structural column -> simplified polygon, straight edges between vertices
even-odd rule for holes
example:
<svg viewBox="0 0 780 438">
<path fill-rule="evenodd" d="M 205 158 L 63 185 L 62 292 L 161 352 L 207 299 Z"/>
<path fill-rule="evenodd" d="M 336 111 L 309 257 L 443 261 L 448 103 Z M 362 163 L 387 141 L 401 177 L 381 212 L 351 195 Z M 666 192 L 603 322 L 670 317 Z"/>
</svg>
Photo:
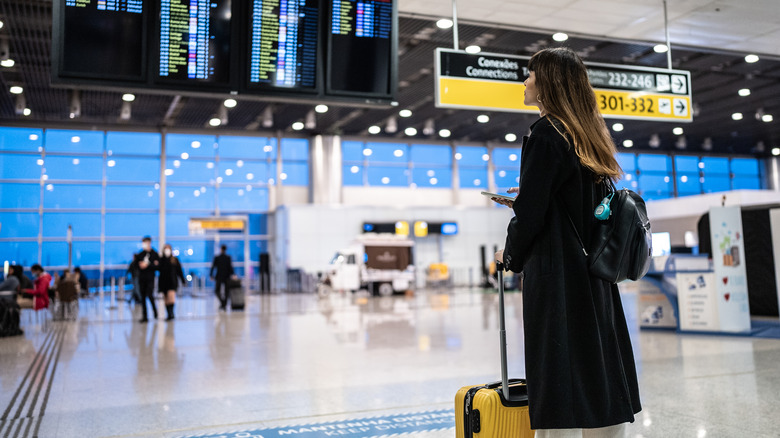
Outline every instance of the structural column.
<svg viewBox="0 0 780 438">
<path fill-rule="evenodd" d="M 313 204 L 341 204 L 343 200 L 342 189 L 342 183 L 343 177 L 342 173 L 343 165 L 341 145 L 341 140 L 339 136 L 327 136 L 317 135 L 312 140 L 310 150 L 310 171 L 308 201 Z"/>
</svg>

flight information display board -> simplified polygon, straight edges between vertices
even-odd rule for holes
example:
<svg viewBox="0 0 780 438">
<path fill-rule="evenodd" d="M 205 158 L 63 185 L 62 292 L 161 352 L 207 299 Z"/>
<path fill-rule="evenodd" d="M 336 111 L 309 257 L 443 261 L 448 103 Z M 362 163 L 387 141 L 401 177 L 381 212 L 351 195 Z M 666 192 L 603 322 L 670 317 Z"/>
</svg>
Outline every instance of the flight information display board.
<svg viewBox="0 0 780 438">
<path fill-rule="evenodd" d="M 392 0 L 330 0 L 330 26 L 327 52 L 329 56 L 328 65 L 327 88 L 326 92 L 336 94 L 355 94 L 379 96 L 389 96 L 392 90 L 391 81 L 393 62 L 394 23 L 396 19 Z"/>
<path fill-rule="evenodd" d="M 249 87 L 275 87 L 291 89 L 314 90 L 316 85 L 319 10 L 319 0 L 252 0 L 252 19 L 250 24 L 251 40 L 250 50 Z"/>
<path fill-rule="evenodd" d="M 156 78 L 162 82 L 230 84 L 230 65 L 231 21 L 232 15 L 231 0 L 160 0 L 159 19 L 159 67 Z"/>
<path fill-rule="evenodd" d="M 58 70 L 59 75 L 92 78 L 103 78 L 121 80 L 142 81 L 146 76 L 147 29 L 145 23 L 145 14 L 149 2 L 142 0 L 65 0 L 60 18 L 62 21 L 55 24 L 62 29 L 61 38 L 53 40 L 59 45 Z"/>
</svg>

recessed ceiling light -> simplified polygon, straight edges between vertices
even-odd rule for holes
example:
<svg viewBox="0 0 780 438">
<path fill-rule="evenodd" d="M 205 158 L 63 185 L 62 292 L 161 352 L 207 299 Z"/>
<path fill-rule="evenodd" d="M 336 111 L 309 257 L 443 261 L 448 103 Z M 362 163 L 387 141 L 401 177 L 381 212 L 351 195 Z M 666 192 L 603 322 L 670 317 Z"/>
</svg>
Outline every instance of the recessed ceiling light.
<svg viewBox="0 0 780 438">
<path fill-rule="evenodd" d="M 665 53 L 669 50 L 667 45 L 665 44 L 658 44 L 654 46 L 653 50 L 657 53 Z"/>
<path fill-rule="evenodd" d="M 676 135 L 682 135 L 684 131 L 682 127 L 676 127 L 673 129 L 673 133 Z"/>
<path fill-rule="evenodd" d="M 505 136 L 505 140 L 508 142 L 513 142 L 517 140 L 517 135 L 513 133 L 507 133 Z"/>
<path fill-rule="evenodd" d="M 568 39 L 568 35 L 567 34 L 562 32 L 554 33 L 552 37 L 554 41 L 562 42 L 567 40 Z"/>
<path fill-rule="evenodd" d="M 748 63 L 754 63 L 759 61 L 759 57 L 757 55 L 753 54 L 747 54 L 744 59 Z"/>
<path fill-rule="evenodd" d="M 412 111 L 407 109 L 406 109 L 399 111 L 399 116 L 405 118 L 411 117 L 412 115 Z"/>
<path fill-rule="evenodd" d="M 375 135 L 380 133 L 382 128 L 376 125 L 373 125 L 368 128 L 368 132 Z"/>
<path fill-rule="evenodd" d="M 769 114 L 766 114 L 762 116 L 762 121 L 767 122 L 767 123 L 773 121 L 773 115 Z"/>
<path fill-rule="evenodd" d="M 747 88 L 743 88 L 743 89 L 738 90 L 738 95 L 743 97 L 748 96 L 751 94 L 751 90 Z"/>
<path fill-rule="evenodd" d="M 731 115 L 732 119 L 736 121 L 744 119 L 743 118 L 743 114 L 738 112 L 734 113 Z"/>
<path fill-rule="evenodd" d="M 235 99 L 229 98 L 230 99 L 226 99 L 223 103 L 225 107 L 229 108 L 233 108 L 237 105 L 237 101 Z"/>
<path fill-rule="evenodd" d="M 12 59 L 7 59 L 0 61 L 0 66 L 8 68 L 12 67 L 15 65 L 15 61 Z"/>
<path fill-rule="evenodd" d="M 412 127 L 409 127 L 405 129 L 404 133 L 408 136 L 415 136 L 417 133 L 417 129 L 416 129 Z"/>
<path fill-rule="evenodd" d="M 627 148 L 633 147 L 634 144 L 632 140 L 628 139 L 623 141 L 623 146 Z"/>
<path fill-rule="evenodd" d="M 304 123 L 302 122 L 296 122 L 291 125 L 293 130 L 299 131 L 303 129 L 304 129 Z"/>
<path fill-rule="evenodd" d="M 487 115 L 482 114 L 477 117 L 477 121 L 480 123 L 488 123 L 490 119 L 488 115 Z"/>
<path fill-rule="evenodd" d="M 23 88 L 20 86 L 11 86 L 9 90 L 11 94 L 22 94 L 23 92 Z"/>
<path fill-rule="evenodd" d="M 134 101 L 136 97 L 135 95 L 130 93 L 125 93 L 127 94 L 123 94 L 122 99 L 123 101 L 128 102 L 132 102 Z"/>
<path fill-rule="evenodd" d="M 4 26 L 4 22 L 2 21 L 0 21 L 0 29 Z"/>
<path fill-rule="evenodd" d="M 218 117 L 214 117 L 209 120 L 209 125 L 213 127 L 216 127 L 221 125 L 221 121 Z"/>
<path fill-rule="evenodd" d="M 451 136 L 451 131 L 447 129 L 441 129 L 439 132 L 439 136 L 443 138 L 447 138 Z"/>
<path fill-rule="evenodd" d="M 454 24 L 452 20 L 446 18 L 442 18 L 436 22 L 436 24 L 439 28 L 443 29 L 447 29 L 452 28 Z"/>
<path fill-rule="evenodd" d="M 321 104 L 320 104 L 315 107 L 315 112 L 320 113 L 326 113 L 328 110 L 329 109 L 327 105 Z"/>
<path fill-rule="evenodd" d="M 623 124 L 619 123 L 616 123 L 612 125 L 612 127 L 615 132 L 619 132 L 623 131 L 624 127 Z"/>
<path fill-rule="evenodd" d="M 31 115 L 31 109 L 29 108 L 24 108 L 23 113 L 24 116 L 28 116 Z"/>
<path fill-rule="evenodd" d="M 466 52 L 472 54 L 480 53 L 481 52 L 481 48 L 478 46 L 474 45 L 469 45 L 471 46 L 467 46 L 465 49 Z"/>
<path fill-rule="evenodd" d="M 771 152 L 772 154 L 772 155 L 776 156 L 780 155 L 780 148 L 773 148 Z"/>
</svg>

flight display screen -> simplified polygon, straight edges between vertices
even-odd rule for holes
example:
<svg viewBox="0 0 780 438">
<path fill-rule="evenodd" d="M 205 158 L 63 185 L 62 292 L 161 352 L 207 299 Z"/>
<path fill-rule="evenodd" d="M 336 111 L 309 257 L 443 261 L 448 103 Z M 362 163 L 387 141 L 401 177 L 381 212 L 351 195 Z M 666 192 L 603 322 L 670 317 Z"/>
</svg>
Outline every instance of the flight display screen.
<svg viewBox="0 0 780 438">
<path fill-rule="evenodd" d="M 271 87 L 309 89 L 314 90 L 316 86 L 318 27 L 319 15 L 319 0 L 252 0 L 251 41 L 250 49 L 249 80 L 250 87 Z"/>
<path fill-rule="evenodd" d="M 150 1 L 138 0 L 65 0 L 63 11 L 64 19 L 62 37 L 60 55 L 59 74 L 66 76 L 141 81 L 145 78 L 145 61 L 147 46 L 147 33 L 145 23 L 145 11 Z"/>
<path fill-rule="evenodd" d="M 328 53 L 330 57 L 328 72 L 328 91 L 334 93 L 345 92 L 349 94 L 389 95 L 391 91 L 390 82 L 391 78 L 392 36 L 394 16 L 392 0 L 330 0 L 330 24 Z"/>
<path fill-rule="evenodd" d="M 228 84 L 230 80 L 230 54 L 231 32 L 231 0 L 160 0 L 159 22 L 159 68 L 157 77 L 160 81 L 184 83 L 199 83 Z"/>
</svg>

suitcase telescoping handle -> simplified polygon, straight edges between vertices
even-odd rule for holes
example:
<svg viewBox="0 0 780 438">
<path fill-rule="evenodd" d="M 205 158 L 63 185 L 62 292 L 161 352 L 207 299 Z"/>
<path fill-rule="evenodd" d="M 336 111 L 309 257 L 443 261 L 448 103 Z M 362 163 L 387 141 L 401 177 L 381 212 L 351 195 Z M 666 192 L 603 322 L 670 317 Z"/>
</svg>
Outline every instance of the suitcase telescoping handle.
<svg viewBox="0 0 780 438">
<path fill-rule="evenodd" d="M 500 341 L 502 392 L 505 400 L 509 400 L 509 388 L 507 364 L 507 356 L 506 333 L 505 321 L 504 300 L 504 283 L 503 278 L 504 264 L 500 262 L 496 261 L 496 268 L 498 284 L 499 302 L 499 319 Z"/>
</svg>

